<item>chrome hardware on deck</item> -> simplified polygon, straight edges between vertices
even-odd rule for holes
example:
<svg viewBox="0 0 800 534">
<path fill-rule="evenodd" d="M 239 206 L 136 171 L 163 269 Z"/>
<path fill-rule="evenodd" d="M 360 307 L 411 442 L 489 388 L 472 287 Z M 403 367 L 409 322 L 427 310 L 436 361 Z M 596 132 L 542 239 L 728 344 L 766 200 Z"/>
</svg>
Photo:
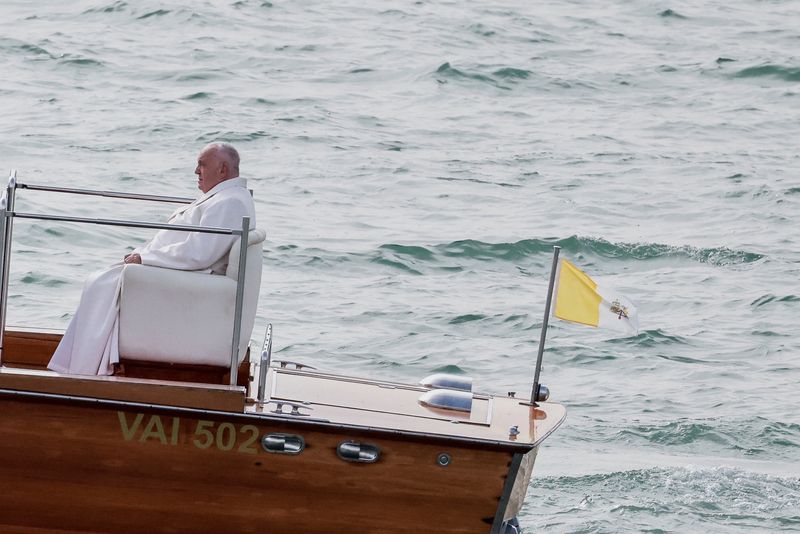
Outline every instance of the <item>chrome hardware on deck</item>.
<svg viewBox="0 0 800 534">
<path fill-rule="evenodd" d="M 262 437 L 261 442 L 263 449 L 268 452 L 272 453 L 296 455 L 301 453 L 305 447 L 305 442 L 303 437 L 298 435 L 278 433 L 271 433 Z"/>
<path fill-rule="evenodd" d="M 442 467 L 446 467 L 450 465 L 452 461 L 452 457 L 447 453 L 440 453 L 437 457 L 436 461 L 438 465 Z"/>
<path fill-rule="evenodd" d="M 464 376 L 444 373 L 438 373 L 427 376 L 420 381 L 420 385 L 434 389 L 448 389 L 466 391 L 472 391 L 472 378 Z"/>
<path fill-rule="evenodd" d="M 274 360 L 275 363 L 280 365 L 278 366 L 282 368 L 288 368 L 290 365 L 294 366 L 294 369 L 307 369 L 316 370 L 316 367 L 304 364 L 299 362 L 287 360 Z"/>
<path fill-rule="evenodd" d="M 380 449 L 376 445 L 368 444 L 364 444 L 352 441 L 343 441 L 337 447 L 337 453 L 340 458 L 346 461 L 362 463 L 373 463 L 377 462 L 380 456 Z"/>
<path fill-rule="evenodd" d="M 270 400 L 265 402 L 265 404 L 275 404 L 276 408 L 272 413 L 297 416 L 307 416 L 311 414 L 300 413 L 301 409 L 312 411 L 313 407 L 301 403 L 281 400 Z M 292 409 L 288 413 L 283 410 L 284 406 L 290 407 Z"/>
<path fill-rule="evenodd" d="M 265 338 L 262 347 L 259 371 L 259 381 L 257 399 L 259 403 L 264 403 L 266 392 L 266 377 L 270 364 L 272 348 L 272 324 L 270 323 L 267 327 L 265 334 Z"/>
<path fill-rule="evenodd" d="M 548 400 L 550 395 L 550 392 L 548 387 L 542 384 L 538 384 L 536 402 L 544 402 Z"/>
<path fill-rule="evenodd" d="M 419 402 L 424 405 L 434 408 L 446 409 L 467 412 L 471 412 L 473 396 L 471 392 L 448 389 L 435 389 L 422 394 L 419 398 Z"/>
</svg>

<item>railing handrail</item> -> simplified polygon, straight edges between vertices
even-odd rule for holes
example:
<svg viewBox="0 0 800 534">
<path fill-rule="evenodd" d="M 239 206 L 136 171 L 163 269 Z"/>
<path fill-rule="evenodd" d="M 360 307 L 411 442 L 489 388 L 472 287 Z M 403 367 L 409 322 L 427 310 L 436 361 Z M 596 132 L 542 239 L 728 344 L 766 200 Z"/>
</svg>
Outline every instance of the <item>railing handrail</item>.
<svg viewBox="0 0 800 534">
<path fill-rule="evenodd" d="M 192 203 L 195 199 L 186 197 L 179 197 L 160 195 L 129 193 L 124 192 L 108 191 L 49 186 L 21 183 L 17 183 L 16 187 L 22 189 L 84 195 L 139 200 L 185 204 Z"/>
<path fill-rule="evenodd" d="M 110 226 L 119 226 L 135 228 L 162 229 L 180 231 L 242 236 L 242 230 L 229 229 L 218 227 L 208 227 L 188 225 L 179 225 L 164 223 L 150 223 L 138 221 L 92 218 L 18 212 L 8 211 L 3 216 L 11 218 L 33 219 L 53 221 L 85 223 Z"/>
<path fill-rule="evenodd" d="M 181 203 L 190 203 L 194 200 L 154 195 L 144 195 L 35 185 L 18 183 L 16 179 L 16 171 L 12 170 L 5 193 L 0 201 L 0 259 L 0 365 L 2 365 L 6 310 L 11 238 L 14 218 L 95 224 L 103 225 L 230 235 L 240 236 L 239 265 L 234 312 L 230 368 L 230 385 L 236 385 L 244 292 L 245 270 L 248 244 L 250 216 L 242 217 L 242 225 L 240 230 L 215 227 L 208 227 L 162 223 L 151 223 L 136 221 L 79 217 L 18 212 L 14 211 L 15 192 L 17 188 L 24 189 L 89 195 L 140 200 L 148 200 Z"/>
</svg>

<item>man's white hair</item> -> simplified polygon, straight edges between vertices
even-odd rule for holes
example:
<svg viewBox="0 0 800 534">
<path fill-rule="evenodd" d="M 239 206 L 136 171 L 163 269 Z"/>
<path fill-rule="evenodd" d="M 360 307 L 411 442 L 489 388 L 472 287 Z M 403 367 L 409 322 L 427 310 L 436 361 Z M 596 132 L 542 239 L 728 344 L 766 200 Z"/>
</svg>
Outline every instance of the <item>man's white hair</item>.
<svg viewBox="0 0 800 534">
<path fill-rule="evenodd" d="M 204 150 L 207 149 L 215 149 L 225 161 L 228 164 L 229 168 L 235 172 L 235 176 L 238 176 L 239 170 L 240 157 L 238 152 L 230 143 L 222 142 L 214 142 L 207 145 Z"/>
</svg>

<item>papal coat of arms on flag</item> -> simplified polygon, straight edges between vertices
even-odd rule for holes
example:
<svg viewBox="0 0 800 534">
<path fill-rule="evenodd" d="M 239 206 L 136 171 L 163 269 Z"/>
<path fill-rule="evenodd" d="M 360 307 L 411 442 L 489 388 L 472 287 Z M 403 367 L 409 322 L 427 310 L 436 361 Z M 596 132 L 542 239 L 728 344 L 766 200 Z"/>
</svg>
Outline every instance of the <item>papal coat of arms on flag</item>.
<svg viewBox="0 0 800 534">
<path fill-rule="evenodd" d="M 600 286 L 587 275 L 566 259 L 560 259 L 556 275 L 554 316 L 564 320 L 596 327 L 610 328 L 629 333 L 637 333 L 639 328 L 637 311 L 635 307 L 628 299 L 611 288 Z"/>
</svg>

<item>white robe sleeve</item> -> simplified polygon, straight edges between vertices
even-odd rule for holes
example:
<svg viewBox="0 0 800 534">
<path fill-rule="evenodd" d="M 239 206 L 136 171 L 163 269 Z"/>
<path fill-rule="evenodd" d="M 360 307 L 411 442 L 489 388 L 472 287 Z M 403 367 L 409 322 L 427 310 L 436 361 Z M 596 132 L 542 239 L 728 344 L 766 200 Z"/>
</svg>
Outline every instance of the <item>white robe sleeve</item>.
<svg viewBox="0 0 800 534">
<path fill-rule="evenodd" d="M 183 270 L 204 270 L 208 269 L 228 253 L 234 241 L 237 236 L 192 232 L 177 232 L 173 230 L 163 230 L 160 232 L 175 232 L 186 236 L 170 240 L 171 244 L 158 248 L 152 248 L 145 246 L 139 253 L 144 265 Z M 242 217 L 248 215 L 248 211 L 245 205 L 237 199 L 230 199 L 208 207 L 203 212 L 198 225 L 203 226 L 236 229 L 241 228 Z"/>
</svg>

